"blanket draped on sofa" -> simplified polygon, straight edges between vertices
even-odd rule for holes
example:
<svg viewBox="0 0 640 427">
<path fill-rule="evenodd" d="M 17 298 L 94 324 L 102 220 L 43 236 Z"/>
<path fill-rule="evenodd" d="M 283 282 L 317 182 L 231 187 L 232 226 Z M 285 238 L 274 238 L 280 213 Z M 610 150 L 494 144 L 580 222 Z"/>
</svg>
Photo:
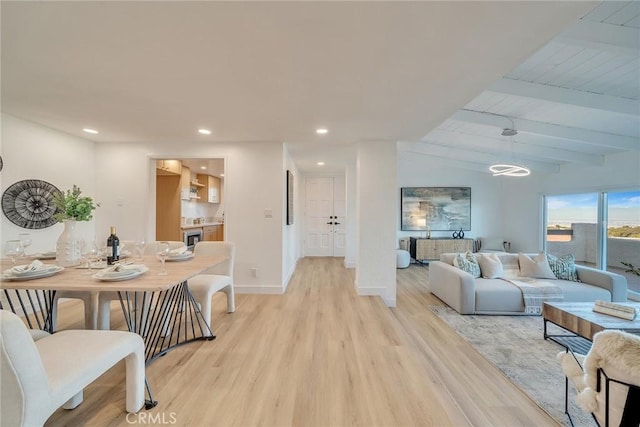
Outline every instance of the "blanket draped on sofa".
<svg viewBox="0 0 640 427">
<path fill-rule="evenodd" d="M 542 281 L 538 279 L 533 279 L 522 277 L 517 279 L 505 278 L 506 281 L 520 288 L 523 296 L 525 311 L 526 314 L 540 315 L 542 312 L 542 303 L 545 302 L 562 301 L 564 298 L 562 290 L 559 286 L 547 281 Z"/>
</svg>

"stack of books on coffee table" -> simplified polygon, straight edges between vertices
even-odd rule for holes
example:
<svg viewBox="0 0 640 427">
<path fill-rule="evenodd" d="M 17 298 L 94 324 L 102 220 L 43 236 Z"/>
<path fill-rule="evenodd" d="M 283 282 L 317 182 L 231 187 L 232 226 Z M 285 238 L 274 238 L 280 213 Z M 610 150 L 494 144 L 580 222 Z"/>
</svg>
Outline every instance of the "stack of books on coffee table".
<svg viewBox="0 0 640 427">
<path fill-rule="evenodd" d="M 623 304 L 596 300 L 594 304 L 593 311 L 629 320 L 633 320 L 637 314 L 640 310 L 639 308 Z"/>
</svg>

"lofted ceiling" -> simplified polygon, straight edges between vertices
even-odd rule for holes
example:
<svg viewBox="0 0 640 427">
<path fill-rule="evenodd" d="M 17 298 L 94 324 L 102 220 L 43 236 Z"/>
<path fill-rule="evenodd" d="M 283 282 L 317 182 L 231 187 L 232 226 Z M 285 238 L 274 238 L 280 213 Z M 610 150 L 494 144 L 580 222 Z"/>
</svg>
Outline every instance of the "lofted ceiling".
<svg viewBox="0 0 640 427">
<path fill-rule="evenodd" d="M 602 165 L 607 154 L 627 151 L 634 156 L 640 156 L 640 1 L 603 2 L 556 37 L 525 61 L 511 70 L 420 140 L 401 142 L 401 150 L 444 159 L 454 159 L 457 166 L 486 172 L 490 163 L 511 162 L 525 165 L 535 172 L 556 172 L 564 164 L 573 163 L 596 166 Z M 514 129 L 519 132 L 514 136 L 502 136 L 503 129 Z"/>
<path fill-rule="evenodd" d="M 372 140 L 399 143 L 402 150 L 442 159 L 470 169 L 486 170 L 489 163 L 516 155 L 535 171 L 553 172 L 567 162 L 601 165 L 605 154 L 627 150 L 639 154 L 639 19 L 638 2 L 407 2 L 0 2 L 2 25 L 2 112 L 97 142 L 153 142 L 210 145 L 225 141 L 285 142 L 301 172 L 317 171 L 316 161 L 325 161 L 325 170 L 340 170 L 353 157 L 355 144 Z M 500 136 L 503 128 L 516 128 L 519 134 L 512 138 Z M 82 133 L 85 126 L 100 130 L 98 136 Z M 315 135 L 316 127 L 328 127 L 328 135 Z M 212 129 L 212 135 L 196 134 L 199 127 Z"/>
</svg>

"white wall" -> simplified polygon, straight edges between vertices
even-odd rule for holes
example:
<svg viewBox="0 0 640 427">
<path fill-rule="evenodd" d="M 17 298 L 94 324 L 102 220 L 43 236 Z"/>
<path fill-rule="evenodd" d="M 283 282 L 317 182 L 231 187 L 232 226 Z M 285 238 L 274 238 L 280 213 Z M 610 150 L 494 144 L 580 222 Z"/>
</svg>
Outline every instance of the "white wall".
<svg viewBox="0 0 640 427">
<path fill-rule="evenodd" d="M 552 195 L 610 190 L 638 190 L 640 186 L 640 155 L 636 153 L 625 152 L 606 156 L 603 166 L 571 165 L 562 166 L 559 173 L 550 174 L 532 173 L 530 177 L 520 178 L 501 178 L 504 182 L 503 210 L 511 213 L 504 216 L 504 228 L 511 239 L 512 245 L 512 251 L 534 252 L 542 249 L 543 238 L 541 230 L 542 214 L 542 194 Z M 513 208 L 517 206 L 517 211 L 511 214 Z"/>
<path fill-rule="evenodd" d="M 400 214 L 400 188 L 405 187 L 471 187 L 471 228 L 469 232 L 465 231 L 465 238 L 492 237 L 502 237 L 509 238 L 503 226 L 503 218 L 505 214 L 502 208 L 502 180 L 487 173 L 466 170 L 447 166 L 445 160 L 415 153 L 398 152 L 398 187 L 395 200 L 398 211 L 397 232 L 397 238 L 412 236 L 423 236 L 425 232 L 409 231 L 401 231 Z M 431 237 L 452 237 L 452 232 L 434 232 Z M 400 244 L 396 241 L 396 247 Z"/>
<path fill-rule="evenodd" d="M 284 165 L 282 173 L 283 208 L 282 227 L 282 240 L 283 244 L 282 261 L 283 281 L 282 283 L 283 293 L 286 289 L 288 283 L 296 268 L 297 262 L 301 255 L 301 239 L 303 203 L 303 193 L 302 189 L 303 185 L 303 178 L 294 163 L 286 147 L 283 144 L 283 159 Z M 288 170 L 292 172 L 294 180 L 294 220 L 292 225 L 286 225 L 287 215 L 287 200 L 286 196 L 287 188 L 286 171 Z"/>
<path fill-rule="evenodd" d="M 355 287 L 359 295 L 380 295 L 388 306 L 392 307 L 396 306 L 396 234 L 398 218 L 396 160 L 397 154 L 396 145 L 388 142 L 375 142 L 367 141 L 358 144 L 357 173 L 357 181 L 359 185 L 356 204 L 357 226 L 356 238 L 357 243 Z"/>
<path fill-rule="evenodd" d="M 16 118 L 2 113 L 1 150 L 4 166 L 0 174 L 2 193 L 15 182 L 27 179 L 37 179 L 47 181 L 62 191 L 69 189 L 75 184 L 81 188 L 83 195 L 90 196 L 99 201 L 96 190 L 96 178 L 93 142 L 58 132 L 42 126 Z M 63 224 L 56 224 L 49 228 L 37 230 L 28 230 L 14 225 L 2 214 L 0 241 L 16 239 L 19 233 L 26 232 L 31 234 L 33 243 L 26 251 L 30 253 L 55 250 L 57 240 L 63 230 Z M 84 239 L 94 239 L 94 221 L 79 222 L 76 229 L 79 236 Z M 97 213 L 103 208 L 98 208 Z"/>
<path fill-rule="evenodd" d="M 446 161 L 414 153 L 398 152 L 398 205 L 400 188 L 412 186 L 470 186 L 472 190 L 472 217 L 471 232 L 465 232 L 465 237 L 503 237 L 511 242 L 511 252 L 536 252 L 542 249 L 542 194 L 561 194 L 602 190 L 640 189 L 640 156 L 636 153 L 623 153 L 607 156 L 602 167 L 577 165 L 573 164 L 562 166 L 560 172 L 545 174 L 534 172 L 528 177 L 494 177 L 488 173 L 470 171 L 454 167 L 448 167 Z M 398 238 L 411 235 L 415 236 L 417 232 L 406 232 L 398 231 Z M 433 237 L 448 236 L 444 233 L 434 233 Z M 401 230 L 399 221 L 396 230 Z"/>
<path fill-rule="evenodd" d="M 283 288 L 283 265 L 282 261 L 284 204 L 283 199 L 283 160 L 282 143 L 223 143 L 209 144 L 184 142 L 175 144 L 129 143 L 97 144 L 96 151 L 97 158 L 111 161 L 97 161 L 98 191 L 105 205 L 96 219 L 97 230 L 108 230 L 109 225 L 117 225 L 119 236 L 124 239 L 145 229 L 147 238 L 153 240 L 155 225 L 155 184 L 152 158 L 225 158 L 225 237 L 236 244 L 235 283 L 237 292 L 271 293 L 280 294 Z M 272 210 L 272 218 L 265 218 L 265 210 Z M 251 268 L 258 269 L 258 277 L 252 277 Z M 117 174 L 111 171 L 113 163 L 117 165 Z"/>
<path fill-rule="evenodd" d="M 96 211 L 94 221 L 79 224 L 78 231 L 84 238 L 106 239 L 111 225 L 116 226 L 120 239 L 129 239 L 144 234 L 149 241 L 155 239 L 155 170 L 153 158 L 225 158 L 225 230 L 227 239 L 236 243 L 236 292 L 281 293 L 294 267 L 300 250 L 296 243 L 300 217 L 296 218 L 297 226 L 284 231 L 285 216 L 284 177 L 285 166 L 297 173 L 290 158 L 283 155 L 282 143 L 244 143 L 224 144 L 180 143 L 160 145 L 148 143 L 95 143 L 2 114 L 2 156 L 5 164 L 0 176 L 3 191 L 16 181 L 32 178 L 45 180 L 64 190 L 77 183 L 85 193 L 102 204 Z M 55 249 L 55 243 L 63 228 L 62 223 L 44 230 L 32 230 L 33 242 L 31 251 L 46 251 Z M 3 214 L 1 226 L 2 241 L 16 237 L 25 230 L 10 223 Z M 251 268 L 258 268 L 258 277 L 252 277 Z M 265 218 L 265 210 L 272 210 L 272 218 Z"/>
<path fill-rule="evenodd" d="M 357 233 L 357 205 L 358 189 L 356 165 L 355 162 L 347 165 L 345 173 L 346 189 L 347 202 L 346 209 L 346 213 L 345 259 L 344 264 L 346 268 L 355 268 L 357 257 L 357 243 L 356 239 Z"/>
</svg>

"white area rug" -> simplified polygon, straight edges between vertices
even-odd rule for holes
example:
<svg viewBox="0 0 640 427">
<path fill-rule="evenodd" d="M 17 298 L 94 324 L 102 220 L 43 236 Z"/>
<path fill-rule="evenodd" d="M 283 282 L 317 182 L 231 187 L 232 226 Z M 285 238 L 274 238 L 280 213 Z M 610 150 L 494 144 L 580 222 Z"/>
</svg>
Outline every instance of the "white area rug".
<svg viewBox="0 0 640 427">
<path fill-rule="evenodd" d="M 515 384 L 535 401 L 562 425 L 571 426 L 564 412 L 564 376 L 556 357 L 557 353 L 565 349 L 552 341 L 545 341 L 543 337 L 543 319 L 539 316 L 498 316 L 462 315 L 447 307 L 432 306 L 431 310 L 442 319 L 495 366 L 501 370 Z M 574 402 L 575 393 L 570 384 L 569 401 L 571 415 L 575 426 L 596 426 L 591 415 L 582 411 Z M 549 333 L 563 333 L 561 329 L 549 324 Z"/>
</svg>

